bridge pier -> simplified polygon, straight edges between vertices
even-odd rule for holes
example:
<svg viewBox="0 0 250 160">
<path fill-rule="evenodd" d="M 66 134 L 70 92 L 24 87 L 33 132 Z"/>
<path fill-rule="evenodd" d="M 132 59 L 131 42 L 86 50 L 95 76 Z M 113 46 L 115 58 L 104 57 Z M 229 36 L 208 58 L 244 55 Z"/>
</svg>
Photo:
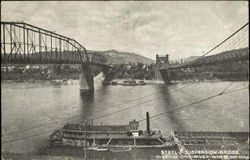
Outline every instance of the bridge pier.
<svg viewBox="0 0 250 160">
<path fill-rule="evenodd" d="M 160 72 L 164 82 L 167 84 L 170 84 L 171 82 L 171 77 L 170 70 L 168 69 L 163 69 L 165 70 L 160 70 Z"/>
<path fill-rule="evenodd" d="M 79 79 L 80 93 L 83 94 L 89 94 L 94 92 L 94 83 L 93 74 L 92 76 L 90 65 L 86 63 L 83 63 L 81 69 L 81 74 L 79 75 Z"/>
<path fill-rule="evenodd" d="M 169 63 L 169 55 L 167 54 L 163 56 L 159 56 L 157 53 L 156 58 L 155 73 L 155 79 L 160 81 L 164 81 L 167 84 L 171 83 L 171 78 L 170 71 L 169 69 L 165 69 L 163 70 L 161 69 L 167 66 L 168 68 L 170 64 Z"/>
<path fill-rule="evenodd" d="M 114 77 L 114 71 L 110 68 L 106 66 L 105 65 L 102 69 L 105 77 L 103 83 L 102 81 L 103 85 L 107 85 L 110 84 L 110 83 Z"/>
</svg>

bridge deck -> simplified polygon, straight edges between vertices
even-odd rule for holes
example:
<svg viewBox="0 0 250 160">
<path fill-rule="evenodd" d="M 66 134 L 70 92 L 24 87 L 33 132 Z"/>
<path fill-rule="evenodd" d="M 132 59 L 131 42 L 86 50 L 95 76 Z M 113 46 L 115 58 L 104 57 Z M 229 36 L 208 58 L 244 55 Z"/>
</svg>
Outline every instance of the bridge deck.
<svg viewBox="0 0 250 160">
<path fill-rule="evenodd" d="M 42 64 L 75 64 L 88 63 L 96 65 L 109 65 L 105 57 L 101 55 L 92 55 L 88 54 L 85 48 L 79 43 L 76 40 L 36 26 L 21 22 L 1 22 L 1 63 L 20 63 L 27 64 L 31 63 Z"/>
</svg>

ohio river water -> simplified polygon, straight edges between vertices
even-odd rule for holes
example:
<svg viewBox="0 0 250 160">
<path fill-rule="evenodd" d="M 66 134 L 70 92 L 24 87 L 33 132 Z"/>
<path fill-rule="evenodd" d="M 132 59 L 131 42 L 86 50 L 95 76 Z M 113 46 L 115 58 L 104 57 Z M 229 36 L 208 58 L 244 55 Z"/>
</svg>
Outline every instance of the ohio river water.
<svg viewBox="0 0 250 160">
<path fill-rule="evenodd" d="M 145 112 L 149 112 L 151 116 L 177 108 L 219 93 L 225 89 L 231 82 L 198 82 L 191 85 L 188 83 L 182 83 L 169 85 L 161 84 L 150 84 L 143 86 L 103 86 L 99 83 L 95 84 L 95 89 L 93 97 L 84 97 L 79 94 L 79 88 L 78 84 L 53 84 L 48 82 L 36 84 L 34 83 L 12 83 L 2 82 L 1 85 L 2 138 L 2 152 L 20 153 L 35 152 L 42 146 L 46 144 L 47 137 L 56 129 L 61 127 L 67 123 L 82 123 L 86 118 L 105 116 L 94 121 L 94 124 L 112 124 L 116 125 L 123 124 L 128 124 L 128 121 L 134 119 L 145 119 Z M 151 128 L 162 130 L 163 134 L 167 136 L 173 130 L 198 131 L 249 131 L 249 100 L 248 89 L 227 94 L 190 106 L 186 108 L 151 120 Z M 229 89 L 237 88 L 248 87 L 248 82 L 234 82 Z M 140 124 L 140 129 L 145 129 L 145 121 Z M 117 111 L 123 109 L 125 110 L 113 114 L 109 114 Z M 181 88 L 189 85 L 189 87 Z"/>
</svg>

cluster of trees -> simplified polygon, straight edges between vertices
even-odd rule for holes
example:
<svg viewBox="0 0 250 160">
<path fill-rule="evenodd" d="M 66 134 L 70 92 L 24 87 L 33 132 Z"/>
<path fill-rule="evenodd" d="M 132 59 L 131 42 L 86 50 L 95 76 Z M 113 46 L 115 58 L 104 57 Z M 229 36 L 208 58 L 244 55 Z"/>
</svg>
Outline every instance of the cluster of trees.
<svg viewBox="0 0 250 160">
<path fill-rule="evenodd" d="M 171 78 L 174 80 L 196 79 L 200 79 L 198 80 L 205 79 L 211 79 L 230 80 L 249 80 L 249 75 L 248 77 L 249 71 L 249 61 L 237 61 L 239 62 L 224 63 L 212 65 L 202 66 L 194 68 L 192 72 L 185 72 L 179 69 L 180 70 L 175 70 L 171 72 Z"/>
<path fill-rule="evenodd" d="M 134 63 L 130 65 L 123 65 L 123 67 L 121 67 L 117 73 L 116 72 L 115 78 L 128 78 L 141 79 L 145 79 L 150 80 L 154 78 L 154 65 L 152 64 L 149 65 L 141 63 L 137 63 L 137 64 Z"/>
<path fill-rule="evenodd" d="M 17 65 L 14 65 L 10 66 L 1 66 L 1 79 L 4 80 L 45 80 L 70 78 L 75 79 L 79 77 L 79 69 L 80 67 L 76 65 L 21 65 L 23 66 Z"/>
<path fill-rule="evenodd" d="M 56 64 L 52 65 L 33 65 L 15 66 L 10 69 L 8 67 L 2 68 L 2 80 L 21 80 L 19 79 L 26 80 L 33 79 L 42 80 L 63 79 L 75 79 L 79 78 L 79 74 L 81 71 L 81 66 L 79 65 L 67 65 Z M 154 79 L 155 74 L 154 69 L 154 64 L 149 64 L 151 65 L 140 63 L 130 63 L 132 64 L 127 64 L 114 66 L 113 71 L 116 70 L 114 73 L 114 78 L 124 78 L 145 79 L 150 80 Z M 95 77 L 98 74 L 104 70 L 102 68 L 97 66 L 93 66 L 91 70 L 91 71 Z"/>
<path fill-rule="evenodd" d="M 53 65 L 51 69 L 52 69 L 53 73 L 58 74 L 67 73 L 65 74 L 70 73 L 79 73 L 80 71 L 80 65 L 59 65 L 61 64 L 57 65 L 56 64 L 54 65 Z"/>
</svg>

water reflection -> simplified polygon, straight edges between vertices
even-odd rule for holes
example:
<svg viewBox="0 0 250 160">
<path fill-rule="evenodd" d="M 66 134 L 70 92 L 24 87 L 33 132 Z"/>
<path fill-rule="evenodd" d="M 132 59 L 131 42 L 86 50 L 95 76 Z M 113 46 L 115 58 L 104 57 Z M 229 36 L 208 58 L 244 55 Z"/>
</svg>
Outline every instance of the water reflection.
<svg viewBox="0 0 250 160">
<path fill-rule="evenodd" d="M 116 125 L 121 124 L 127 124 L 130 119 L 141 119 L 145 118 L 145 112 L 149 111 L 151 116 L 176 109 L 176 108 L 196 101 L 202 99 L 211 94 L 217 93 L 227 86 L 228 82 L 218 82 L 214 83 L 199 83 L 190 87 L 180 90 L 186 84 L 178 84 L 168 85 L 160 84 L 140 86 L 95 86 L 95 90 L 93 94 L 79 94 L 79 85 L 29 84 L 30 83 L 7 84 L 1 84 L 2 88 L 1 102 L 2 106 L 2 132 L 7 133 L 17 131 L 21 131 L 9 136 L 7 139 L 4 136 L 3 141 L 17 139 L 37 134 L 51 130 L 51 132 L 67 123 L 82 123 L 88 118 L 98 117 L 102 115 L 108 115 L 97 121 L 93 124 L 112 124 Z M 213 99 L 212 103 L 208 101 L 193 107 L 173 113 L 169 113 L 159 118 L 152 119 L 151 123 L 152 129 L 159 129 L 166 133 L 172 130 L 194 130 L 192 131 L 207 130 L 214 131 L 218 129 L 221 131 L 249 131 L 249 103 L 248 90 L 244 91 L 236 92 L 231 95 L 226 95 Z M 32 151 L 37 145 L 46 141 L 50 132 L 32 138 L 4 146 L 4 150 L 16 152 L 22 150 L 22 152 Z M 236 87 L 243 82 L 235 82 L 234 87 Z M 112 115 L 108 114 L 121 110 L 125 110 Z M 145 124 L 141 123 L 141 129 L 145 129 Z M 32 130 L 28 129 L 40 126 Z M 20 132 L 23 130 L 28 130 L 25 132 Z M 136 157 L 140 154 L 136 152 Z M 58 121 L 58 123 L 53 122 Z"/>
<path fill-rule="evenodd" d="M 93 116 L 93 110 L 95 106 L 93 105 L 94 101 L 94 92 L 80 92 L 79 99 L 80 97 L 80 102 L 79 106 L 80 108 L 80 112 L 82 116 L 79 121 L 81 122 L 79 123 L 82 123 L 90 117 Z"/>
<path fill-rule="evenodd" d="M 161 93 L 161 95 L 165 97 L 160 101 L 159 100 L 159 105 L 165 106 L 164 107 L 164 111 L 162 112 L 167 112 L 167 113 L 159 117 L 165 116 L 166 117 L 168 122 L 170 122 L 172 130 L 185 130 L 185 124 L 181 118 L 173 112 L 170 112 L 174 110 L 178 107 L 179 107 L 175 100 L 174 99 L 172 92 L 176 92 L 178 90 L 176 89 L 170 89 L 170 86 L 164 85 L 160 85 L 156 87 L 159 93 Z M 172 84 L 172 88 L 173 87 L 176 85 Z"/>
</svg>

